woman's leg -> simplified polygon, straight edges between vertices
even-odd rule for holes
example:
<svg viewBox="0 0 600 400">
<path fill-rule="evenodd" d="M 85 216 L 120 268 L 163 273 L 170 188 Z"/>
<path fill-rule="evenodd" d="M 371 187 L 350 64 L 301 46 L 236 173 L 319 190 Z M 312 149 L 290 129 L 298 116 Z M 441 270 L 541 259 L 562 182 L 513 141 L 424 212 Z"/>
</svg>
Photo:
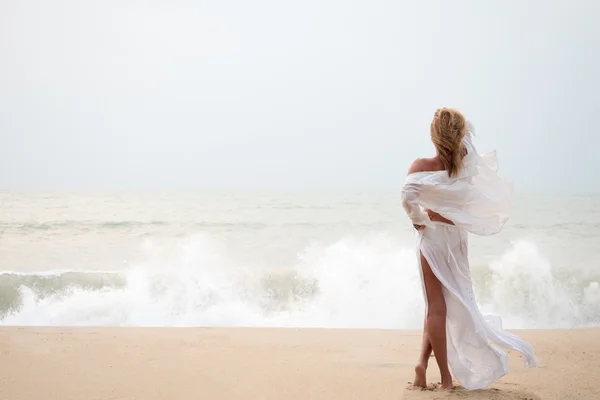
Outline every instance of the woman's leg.
<svg viewBox="0 0 600 400">
<path fill-rule="evenodd" d="M 429 359 L 431 355 L 432 351 L 431 345 L 427 331 L 427 318 L 426 316 L 424 323 L 422 345 L 421 353 L 419 361 L 415 368 L 415 374 L 414 385 L 420 387 L 427 387 L 426 375 L 426 371 L 428 366 Z"/>
<path fill-rule="evenodd" d="M 442 380 L 442 386 L 448 389 L 452 388 L 452 378 L 449 369 L 447 359 L 446 318 L 446 305 L 442 289 L 442 285 L 433 272 L 422 253 L 420 255 L 426 293 L 428 304 L 428 313 L 426 319 L 426 329 L 427 335 L 435 356 L 440 372 Z"/>
</svg>

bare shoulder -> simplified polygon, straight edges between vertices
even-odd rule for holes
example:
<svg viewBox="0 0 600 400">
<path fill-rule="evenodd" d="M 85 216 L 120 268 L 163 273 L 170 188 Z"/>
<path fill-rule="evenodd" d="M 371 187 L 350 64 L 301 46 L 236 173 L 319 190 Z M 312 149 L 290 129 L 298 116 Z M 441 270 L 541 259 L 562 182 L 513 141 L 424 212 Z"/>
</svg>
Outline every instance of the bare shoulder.
<svg viewBox="0 0 600 400">
<path fill-rule="evenodd" d="M 437 161 L 431 158 L 417 158 L 411 165 L 409 169 L 408 174 L 419 172 L 426 172 L 439 170 L 440 168 Z"/>
</svg>

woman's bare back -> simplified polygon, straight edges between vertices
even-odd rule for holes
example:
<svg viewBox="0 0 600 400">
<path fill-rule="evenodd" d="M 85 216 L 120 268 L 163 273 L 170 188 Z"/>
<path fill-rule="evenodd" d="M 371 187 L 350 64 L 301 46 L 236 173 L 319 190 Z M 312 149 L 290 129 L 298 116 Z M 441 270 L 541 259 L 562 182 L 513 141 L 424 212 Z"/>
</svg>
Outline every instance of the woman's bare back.
<svg viewBox="0 0 600 400">
<path fill-rule="evenodd" d="M 408 174 L 419 172 L 430 172 L 441 171 L 445 169 L 440 159 L 436 156 L 437 157 L 425 158 L 420 158 L 415 160 L 412 164 L 409 169 Z"/>
<path fill-rule="evenodd" d="M 439 156 L 436 156 L 428 158 L 419 158 L 414 161 L 409 169 L 408 174 L 419 172 L 434 172 L 446 170 Z M 462 151 L 463 152 L 462 157 L 464 158 L 468 154 L 468 150 L 464 147 Z"/>
</svg>

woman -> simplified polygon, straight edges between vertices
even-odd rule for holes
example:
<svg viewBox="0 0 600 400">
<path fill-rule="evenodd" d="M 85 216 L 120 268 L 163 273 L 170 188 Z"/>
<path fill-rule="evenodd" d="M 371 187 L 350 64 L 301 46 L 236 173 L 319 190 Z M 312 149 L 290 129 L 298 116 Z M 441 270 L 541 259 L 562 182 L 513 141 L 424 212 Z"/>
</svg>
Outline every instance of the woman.
<svg viewBox="0 0 600 400">
<path fill-rule="evenodd" d="M 430 129 L 431 139 L 437 151 L 434 157 L 415 160 L 411 166 L 402 192 L 403 206 L 418 233 L 418 258 L 426 306 L 426 312 L 420 360 L 415 368 L 415 386 L 426 387 L 426 372 L 430 355 L 433 350 L 441 375 L 443 388 L 452 388 L 452 374 L 464 388 L 471 390 L 484 388 L 507 372 L 507 355 L 489 340 L 502 347 L 520 352 L 527 366 L 534 367 L 537 363 L 532 347 L 518 337 L 503 330 L 498 318 L 493 320 L 482 315 L 474 298 L 467 251 L 467 236 L 469 232 L 480 235 L 491 235 L 500 231 L 512 211 L 512 186 L 497 174 L 497 162 L 495 153 L 479 156 L 472 142 L 473 129 L 458 110 L 443 108 L 436 110 Z"/>
</svg>

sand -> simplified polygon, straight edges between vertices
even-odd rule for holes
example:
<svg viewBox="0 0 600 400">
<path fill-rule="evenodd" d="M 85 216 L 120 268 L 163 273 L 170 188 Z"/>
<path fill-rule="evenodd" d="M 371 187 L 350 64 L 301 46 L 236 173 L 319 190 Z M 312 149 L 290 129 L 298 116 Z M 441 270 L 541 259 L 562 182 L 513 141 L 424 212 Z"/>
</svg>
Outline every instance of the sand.
<svg viewBox="0 0 600 400">
<path fill-rule="evenodd" d="M 558 399 L 600 399 L 600 329 L 537 331 L 521 331 L 515 332 L 533 343 L 541 363 L 539 368 L 531 369 L 523 367 L 518 356 L 511 355 L 510 373 L 486 390 L 468 392 L 460 388 L 450 391 L 413 389 L 409 383 L 413 379 L 412 368 L 419 354 L 420 332 L 382 330 L 258 329 L 236 328 L 42 328 L 4 327 L 0 330 L 0 400 L 29 399 L 33 400 L 72 399 L 100 400 L 149 399 L 331 399 Z M 438 379 L 432 358 L 430 381 L 433 385 Z"/>
</svg>

